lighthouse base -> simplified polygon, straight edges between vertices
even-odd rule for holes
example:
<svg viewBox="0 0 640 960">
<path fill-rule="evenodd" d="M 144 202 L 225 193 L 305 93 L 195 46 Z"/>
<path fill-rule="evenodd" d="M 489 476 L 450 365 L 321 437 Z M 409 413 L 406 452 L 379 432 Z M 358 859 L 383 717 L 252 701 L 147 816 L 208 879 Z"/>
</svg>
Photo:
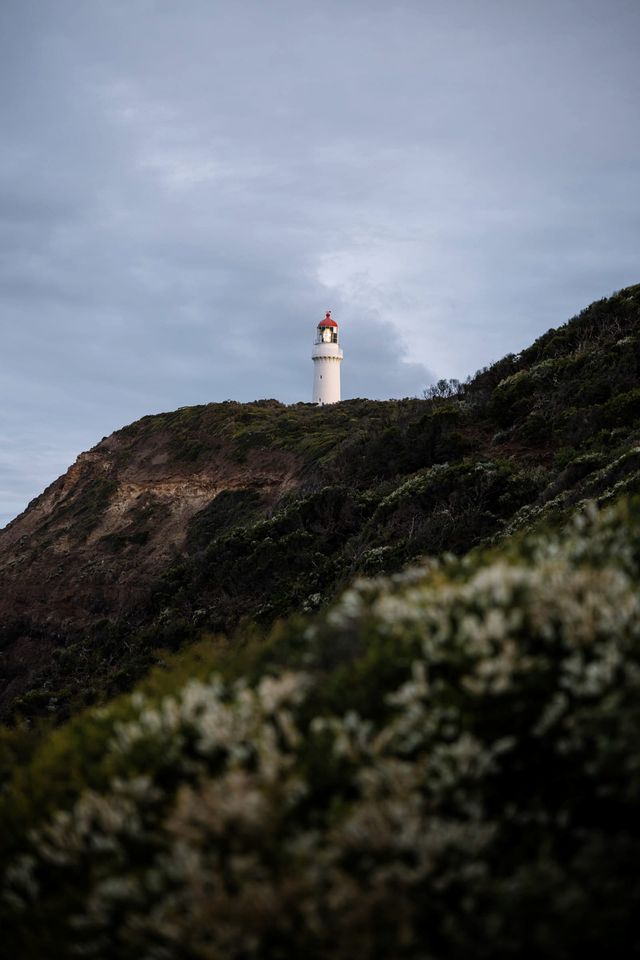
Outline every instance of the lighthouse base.
<svg viewBox="0 0 640 960">
<path fill-rule="evenodd" d="M 314 357 L 314 377 L 312 402 L 320 405 L 324 405 L 339 402 L 341 398 L 340 377 L 340 365 L 342 358 L 338 356 L 328 356 L 324 357 Z"/>
</svg>

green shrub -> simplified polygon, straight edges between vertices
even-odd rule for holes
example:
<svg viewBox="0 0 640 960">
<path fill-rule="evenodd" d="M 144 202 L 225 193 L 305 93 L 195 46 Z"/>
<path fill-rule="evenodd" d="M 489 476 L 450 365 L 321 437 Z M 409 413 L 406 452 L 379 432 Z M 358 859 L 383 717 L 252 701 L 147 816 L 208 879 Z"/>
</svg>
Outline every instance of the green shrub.
<svg viewBox="0 0 640 960">
<path fill-rule="evenodd" d="M 627 392 L 613 398 L 602 407 L 600 415 L 600 422 L 602 426 L 618 426 L 622 424 L 628 426 L 634 423 L 640 416 L 640 388 L 637 387 Z"/>
<path fill-rule="evenodd" d="M 597 515 L 591 508 L 564 530 L 510 541 L 489 552 L 407 570 L 392 579 L 359 580 L 321 618 L 279 626 L 232 674 L 186 681 L 180 672 L 103 710 L 90 712 L 48 738 L 5 793 L 0 810 L 9 862 L 2 878 L 3 946 L 16 957 L 91 955 L 102 958 L 326 958 L 374 960 L 542 957 L 559 960 L 595 953 L 634 954 L 637 945 L 640 774 L 637 759 L 640 719 L 640 504 L 633 501 Z"/>
</svg>

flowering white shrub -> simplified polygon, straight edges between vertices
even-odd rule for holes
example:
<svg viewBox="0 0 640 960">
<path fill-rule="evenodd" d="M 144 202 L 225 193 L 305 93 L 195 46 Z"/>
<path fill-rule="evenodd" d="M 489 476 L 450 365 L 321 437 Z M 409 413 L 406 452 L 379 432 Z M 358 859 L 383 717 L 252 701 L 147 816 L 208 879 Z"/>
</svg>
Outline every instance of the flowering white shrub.
<svg viewBox="0 0 640 960">
<path fill-rule="evenodd" d="M 357 581 L 325 616 L 306 628 L 294 627 L 281 663 L 277 646 L 259 681 L 190 680 L 174 694 L 157 700 L 134 693 L 125 720 L 115 711 L 101 768 L 116 771 L 107 789 L 85 788 L 72 805 L 34 826 L 4 874 L 5 929 L 32 928 L 20 943 L 53 943 L 52 956 L 234 960 L 295 957 L 382 958 L 573 956 L 587 948 L 633 951 L 633 910 L 640 906 L 638 806 L 640 799 L 640 520 L 637 507 L 622 505 L 600 514 L 588 509 L 564 533 L 532 537 L 463 561 L 444 560 L 385 579 Z"/>
</svg>

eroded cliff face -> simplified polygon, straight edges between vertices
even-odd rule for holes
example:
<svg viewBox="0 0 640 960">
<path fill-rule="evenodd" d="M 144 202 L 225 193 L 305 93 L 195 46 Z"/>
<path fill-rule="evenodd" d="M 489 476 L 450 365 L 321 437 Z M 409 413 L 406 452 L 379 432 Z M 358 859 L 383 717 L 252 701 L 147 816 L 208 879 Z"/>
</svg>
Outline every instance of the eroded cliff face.
<svg viewBox="0 0 640 960">
<path fill-rule="evenodd" d="M 15 697 L 52 648 L 105 618 L 137 620 L 148 599 L 150 589 L 169 564 L 184 553 L 190 521 L 222 492 L 252 491 L 257 515 L 268 515 L 281 497 L 298 485 L 304 460 L 284 450 L 252 449 L 238 462 L 231 444 L 220 443 L 212 456 L 198 457 L 197 462 L 180 460 L 171 449 L 173 438 L 170 432 L 155 432 L 143 439 L 116 433 L 80 456 L 73 466 L 0 533 L 0 618 L 4 631 L 0 685 L 0 704 Z"/>
<path fill-rule="evenodd" d="M 115 614 L 132 609 L 148 583 L 170 559 L 183 551 L 190 519 L 223 491 L 252 490 L 259 494 L 265 514 L 284 493 L 295 487 L 301 466 L 299 459 L 283 451 L 252 451 L 241 465 L 222 452 L 215 461 L 192 467 L 169 460 L 167 453 L 154 447 L 139 452 L 134 462 L 119 466 L 116 441 L 108 440 L 78 458 L 75 464 L 0 534 L 0 614 L 5 618 L 28 610 L 30 618 L 52 622 L 72 621 L 81 625 L 103 609 Z"/>
</svg>

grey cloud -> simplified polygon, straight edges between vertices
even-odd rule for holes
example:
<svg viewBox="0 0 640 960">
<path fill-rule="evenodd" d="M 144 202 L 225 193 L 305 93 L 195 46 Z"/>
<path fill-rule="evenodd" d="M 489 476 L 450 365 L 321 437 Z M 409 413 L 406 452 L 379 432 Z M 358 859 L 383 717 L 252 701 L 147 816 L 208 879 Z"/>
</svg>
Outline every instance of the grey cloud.
<svg viewBox="0 0 640 960">
<path fill-rule="evenodd" d="M 416 395 L 433 376 L 461 376 L 527 342 L 598 297 L 637 279 L 640 174 L 637 170 L 640 9 L 627 0 L 545 0 L 537 4 L 385 0 L 275 0 L 271 2 L 112 0 L 108 3 L 26 0 L 0 6 L 0 78 L 4 91 L 0 153 L 0 400 L 0 509 L 7 518 L 45 485 L 84 447 L 137 416 L 189 403 L 274 396 L 286 402 L 309 399 L 311 384 L 310 346 L 315 322 L 330 307 L 344 331 L 344 396 Z"/>
</svg>

